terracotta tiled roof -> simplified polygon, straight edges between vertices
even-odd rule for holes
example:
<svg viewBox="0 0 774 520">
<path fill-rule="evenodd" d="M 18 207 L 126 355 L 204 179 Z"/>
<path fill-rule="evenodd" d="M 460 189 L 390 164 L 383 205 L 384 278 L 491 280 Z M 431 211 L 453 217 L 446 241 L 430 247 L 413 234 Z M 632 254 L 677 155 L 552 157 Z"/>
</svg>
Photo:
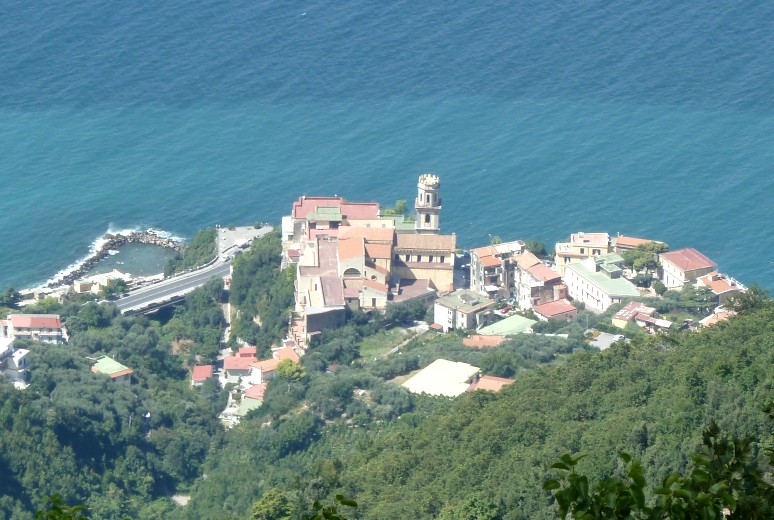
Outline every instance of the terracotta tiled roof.
<svg viewBox="0 0 774 520">
<path fill-rule="evenodd" d="M 491 246 L 485 246 L 477 248 L 471 250 L 471 253 L 476 255 L 482 258 L 486 256 L 493 256 L 497 253 L 495 249 Z"/>
<path fill-rule="evenodd" d="M 636 315 L 641 313 L 648 315 L 652 315 L 656 312 L 655 308 L 645 306 L 645 305 L 639 302 L 631 302 L 616 313 L 612 318 L 618 320 L 629 321 L 636 317 Z"/>
<path fill-rule="evenodd" d="M 301 197 L 299 200 L 293 203 L 292 214 L 293 218 L 304 219 L 310 213 L 314 212 L 316 208 L 321 206 L 326 207 L 339 207 L 342 203 L 342 197 Z"/>
<path fill-rule="evenodd" d="M 610 240 L 609 233 L 589 233 L 585 232 L 583 233 L 579 232 L 571 235 L 570 240 L 572 243 L 579 244 L 586 244 L 590 246 L 607 246 Z"/>
<path fill-rule="evenodd" d="M 539 259 L 532 253 L 528 251 L 526 251 L 517 256 L 517 263 L 519 267 L 526 270 L 530 267 L 541 263 Z"/>
<path fill-rule="evenodd" d="M 700 324 L 705 327 L 727 320 L 731 317 L 735 316 L 736 312 L 727 309 L 717 308 L 712 314 L 700 320 Z"/>
<path fill-rule="evenodd" d="M 286 346 L 279 349 L 273 350 L 272 355 L 276 360 L 281 361 L 288 359 L 296 363 L 300 363 L 300 358 L 296 352 L 291 348 Z"/>
<path fill-rule="evenodd" d="M 266 383 L 260 383 L 252 386 L 246 390 L 243 394 L 243 398 L 249 398 L 262 401 L 268 384 Z"/>
<path fill-rule="evenodd" d="M 515 380 L 511 379 L 485 375 L 471 385 L 468 391 L 479 390 L 483 390 L 495 392 L 498 392 L 505 386 L 515 383 Z"/>
<path fill-rule="evenodd" d="M 707 275 L 699 278 L 698 281 L 712 290 L 714 294 L 719 295 L 731 291 L 736 291 L 745 290 L 735 280 L 729 279 L 726 275 L 720 274 L 715 270 Z"/>
<path fill-rule="evenodd" d="M 377 219 L 379 216 L 379 203 L 341 203 L 341 214 L 349 220 L 366 220 Z"/>
<path fill-rule="evenodd" d="M 372 269 L 386 276 L 390 276 L 390 271 L 380 266 L 375 264 L 370 263 L 366 266 L 370 269 Z"/>
<path fill-rule="evenodd" d="M 472 347 L 478 349 L 496 347 L 502 344 L 506 339 L 505 337 L 497 335 L 473 335 L 473 336 L 463 339 L 463 344 L 468 347 Z"/>
<path fill-rule="evenodd" d="M 193 368 L 192 375 L 192 381 L 203 381 L 212 377 L 213 375 L 213 365 L 198 365 Z"/>
<path fill-rule="evenodd" d="M 396 248 L 400 249 L 417 250 L 428 250 L 453 252 L 456 248 L 456 235 L 443 235 L 415 234 L 408 233 L 396 235 Z"/>
<path fill-rule="evenodd" d="M 14 328 L 51 329 L 61 329 L 61 321 L 59 315 L 26 314 L 9 314 L 8 319 Z"/>
<path fill-rule="evenodd" d="M 257 347 L 253 346 L 247 346 L 239 348 L 238 352 L 238 356 L 243 357 L 256 357 L 257 351 Z"/>
<path fill-rule="evenodd" d="M 533 311 L 538 314 L 550 319 L 552 317 L 561 315 L 570 312 L 577 312 L 576 308 L 566 300 L 562 299 L 563 300 L 557 300 L 543 304 L 534 306 Z"/>
<path fill-rule="evenodd" d="M 359 298 L 360 287 L 362 287 L 362 282 L 356 286 L 348 286 L 343 289 L 343 294 L 345 299 L 355 299 Z"/>
<path fill-rule="evenodd" d="M 388 287 L 386 284 L 380 283 L 376 281 L 365 279 L 363 279 L 363 285 L 373 290 L 386 294 L 388 291 Z"/>
<path fill-rule="evenodd" d="M 561 275 L 549 267 L 542 263 L 538 263 L 527 268 L 528 272 L 536 278 L 544 282 L 561 279 Z"/>
<path fill-rule="evenodd" d="M 383 259 L 387 259 L 391 258 L 392 250 L 391 244 L 385 244 L 365 243 L 365 250 L 368 257 L 373 258 Z"/>
<path fill-rule="evenodd" d="M 494 267 L 499 266 L 501 265 L 501 261 L 497 257 L 491 256 L 484 256 L 480 257 L 481 264 L 485 267 Z"/>
<path fill-rule="evenodd" d="M 338 242 L 338 256 L 340 261 L 342 261 L 365 256 L 365 247 L 364 240 L 359 237 L 349 237 L 345 238 L 340 236 Z"/>
<path fill-rule="evenodd" d="M 692 247 L 680 250 L 664 253 L 660 255 L 660 259 L 669 261 L 684 272 L 692 271 L 707 268 L 716 267 L 717 264 Z"/>
<path fill-rule="evenodd" d="M 257 359 L 254 357 L 248 357 L 231 356 L 224 358 L 224 370 L 248 370 Z"/>
<path fill-rule="evenodd" d="M 254 362 L 251 366 L 258 368 L 264 373 L 271 372 L 275 371 L 277 367 L 281 360 L 272 358 L 266 360 Z"/>
</svg>

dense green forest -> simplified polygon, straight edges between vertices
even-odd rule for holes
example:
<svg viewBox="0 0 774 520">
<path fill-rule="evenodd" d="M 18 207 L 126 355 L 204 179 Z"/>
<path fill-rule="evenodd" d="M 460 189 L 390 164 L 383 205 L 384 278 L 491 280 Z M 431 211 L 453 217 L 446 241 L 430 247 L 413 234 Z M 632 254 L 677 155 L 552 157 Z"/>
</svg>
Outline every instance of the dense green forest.
<svg viewBox="0 0 774 520">
<path fill-rule="evenodd" d="M 538 332 L 567 334 L 567 338 L 538 335 L 518 335 L 497 348 L 477 350 L 462 346 L 463 334 L 413 331 L 409 327 L 427 314 L 423 305 L 391 305 L 383 315 L 351 314 L 346 326 L 315 338 L 299 370 L 282 370 L 269 384 L 263 405 L 232 429 L 225 432 L 216 417 L 225 404 L 225 393 L 212 384 L 191 390 L 188 380 L 192 364 L 215 359 L 224 328 L 222 282 L 213 281 L 188 296 L 183 304 L 153 317 L 121 317 L 111 303 L 98 305 L 75 297 L 62 303 L 45 299 L 29 311 L 61 313 L 73 339 L 65 346 L 31 344 L 32 386 L 21 392 L 1 382 L 0 515 L 25 520 L 44 505 L 46 496 L 58 494 L 69 504 L 84 504 L 94 518 L 299 518 L 313 513 L 312 503 L 334 504 L 337 493 L 358 500 L 357 510 L 341 506 L 348 518 L 404 518 L 481 519 L 556 518 L 555 496 L 542 485 L 557 474 L 551 467 L 563 454 L 584 455 L 575 468 L 594 483 L 626 474 L 628 464 L 617 456 L 622 450 L 640 460 L 651 490 L 669 473 L 687 471 L 702 440 L 702 429 L 714 419 L 722 432 L 765 440 L 772 429 L 762 410 L 774 395 L 774 303 L 755 294 L 741 303 L 742 315 L 698 333 L 683 332 L 653 337 L 627 329 L 631 342 L 620 342 L 602 353 L 587 348 L 584 332 L 586 322 L 604 329 L 614 309 L 600 316 L 582 310 L 575 323 L 541 323 Z M 229 299 L 235 316 L 233 331 L 265 352 L 284 334 L 293 294 L 292 271 L 279 271 L 280 238 L 274 233 L 255 241 L 251 250 L 237 258 Z M 476 392 L 453 399 L 411 395 L 399 385 L 406 377 L 439 357 L 472 363 L 485 373 L 517 379 L 499 394 Z M 132 386 L 116 385 L 89 370 L 94 358 L 106 353 L 134 370 Z M 664 312 L 688 315 L 703 302 L 703 295 L 688 292 L 658 300 Z M 176 506 L 169 498 L 174 493 L 192 495 L 187 507 Z M 763 445 L 753 443 L 753 455 L 757 457 Z"/>
<path fill-rule="evenodd" d="M 61 314 L 72 336 L 69 345 L 57 345 L 17 342 L 16 346 L 30 348 L 31 384 L 25 391 L 18 391 L 6 382 L 0 383 L 0 425 L 3 441 L 0 448 L 0 516 L 20 519 L 33 518 L 32 511 L 42 508 L 48 495 L 59 495 L 67 503 L 84 504 L 94 518 L 120 518 L 124 515 L 140 518 L 165 518 L 174 505 L 168 496 L 186 489 L 201 472 L 201 465 L 212 443 L 224 434 L 215 414 L 225 405 L 225 395 L 211 386 L 207 393 L 190 389 L 186 354 L 172 355 L 171 340 L 185 338 L 192 352 L 205 347 L 208 337 L 220 337 L 223 319 L 212 318 L 222 296 L 222 282 L 215 282 L 189 296 L 174 312 L 174 319 L 165 324 L 142 317 L 121 317 L 112 304 L 94 304 L 76 296 L 61 303 L 51 299 L 41 301 L 37 306 L 24 309 L 28 312 L 55 312 Z M 89 370 L 99 355 L 109 355 L 134 370 L 132 385 L 117 384 Z"/>
<path fill-rule="evenodd" d="M 294 302 L 294 280 L 295 272 L 292 268 L 281 272 L 278 267 L 281 260 L 281 242 L 279 230 L 275 230 L 255 241 L 251 249 L 234 260 L 234 271 L 230 291 L 229 301 L 234 308 L 231 340 L 234 347 L 238 337 L 250 344 L 259 347 L 261 358 L 270 357 L 270 346 L 286 337 L 288 326 L 288 312 Z M 257 316 L 260 326 L 255 322 Z"/>
</svg>

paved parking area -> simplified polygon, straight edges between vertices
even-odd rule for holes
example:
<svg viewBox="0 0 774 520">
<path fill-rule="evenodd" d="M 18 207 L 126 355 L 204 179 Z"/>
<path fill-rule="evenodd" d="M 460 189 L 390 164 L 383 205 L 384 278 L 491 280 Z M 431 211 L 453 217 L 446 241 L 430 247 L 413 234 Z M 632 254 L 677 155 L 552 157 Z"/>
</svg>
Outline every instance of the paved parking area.
<svg viewBox="0 0 774 520">
<path fill-rule="evenodd" d="M 273 226 L 266 224 L 259 228 L 252 226 L 242 226 L 231 229 L 224 227 L 217 227 L 217 233 L 218 251 L 220 256 L 223 257 L 233 253 L 235 249 L 248 247 L 254 239 L 262 236 L 272 231 Z"/>
</svg>

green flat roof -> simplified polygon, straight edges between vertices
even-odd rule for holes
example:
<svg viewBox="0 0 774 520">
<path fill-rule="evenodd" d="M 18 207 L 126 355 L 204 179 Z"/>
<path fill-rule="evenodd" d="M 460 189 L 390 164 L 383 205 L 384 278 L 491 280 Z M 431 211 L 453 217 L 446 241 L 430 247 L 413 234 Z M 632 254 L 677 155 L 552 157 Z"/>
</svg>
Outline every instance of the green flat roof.
<svg viewBox="0 0 774 520">
<path fill-rule="evenodd" d="M 596 257 L 596 263 L 613 264 L 623 262 L 624 258 L 620 255 L 616 253 L 609 253 Z"/>
<path fill-rule="evenodd" d="M 582 262 L 568 264 L 566 268 L 572 270 L 585 279 L 606 293 L 611 296 L 640 296 L 639 292 L 633 284 L 624 278 L 611 278 L 600 272 L 592 271 Z"/>
<path fill-rule="evenodd" d="M 341 213 L 340 208 L 336 207 L 318 207 L 315 211 L 311 213 L 307 216 L 307 220 L 324 221 L 339 221 L 339 222 L 343 219 Z"/>
<path fill-rule="evenodd" d="M 516 314 L 508 317 L 498 322 L 478 330 L 477 333 L 484 335 L 500 335 L 504 336 L 520 334 L 528 331 L 537 321 Z"/>
<path fill-rule="evenodd" d="M 389 220 L 393 220 L 396 231 L 411 231 L 415 230 L 415 221 L 406 220 L 404 216 L 398 215 L 380 215 L 380 219 Z"/>
<path fill-rule="evenodd" d="M 105 356 L 97 360 L 97 362 L 93 365 L 93 369 L 100 373 L 108 375 L 116 373 L 121 371 L 128 370 L 128 368 L 117 361 L 109 357 Z"/>
</svg>

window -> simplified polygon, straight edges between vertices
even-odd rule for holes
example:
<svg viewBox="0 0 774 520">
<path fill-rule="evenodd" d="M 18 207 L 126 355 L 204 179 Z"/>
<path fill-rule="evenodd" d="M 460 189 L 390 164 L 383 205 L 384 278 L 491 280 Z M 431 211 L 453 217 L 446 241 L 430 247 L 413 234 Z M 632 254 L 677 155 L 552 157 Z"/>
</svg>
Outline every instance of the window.
<svg viewBox="0 0 774 520">
<path fill-rule="evenodd" d="M 426 202 L 429 203 L 430 201 L 430 194 L 426 194 Z"/>
<path fill-rule="evenodd" d="M 433 262 L 434 258 L 433 255 L 430 255 L 428 260 L 429 262 Z"/>
<path fill-rule="evenodd" d="M 585 254 L 585 248 L 580 248 L 580 254 Z"/>
<path fill-rule="evenodd" d="M 592 255 L 596 256 L 601 254 L 601 250 L 599 249 L 593 249 L 592 251 Z"/>
<path fill-rule="evenodd" d="M 439 261 L 440 263 L 444 263 L 445 259 L 445 257 L 444 256 L 440 256 L 440 260 Z"/>
<path fill-rule="evenodd" d="M 408 255 L 405 255 L 405 261 L 408 262 L 410 261 L 410 255 L 406 254 Z"/>
<path fill-rule="evenodd" d="M 425 223 L 428 224 L 430 223 L 430 215 L 428 214 L 426 214 L 424 220 Z"/>
</svg>

